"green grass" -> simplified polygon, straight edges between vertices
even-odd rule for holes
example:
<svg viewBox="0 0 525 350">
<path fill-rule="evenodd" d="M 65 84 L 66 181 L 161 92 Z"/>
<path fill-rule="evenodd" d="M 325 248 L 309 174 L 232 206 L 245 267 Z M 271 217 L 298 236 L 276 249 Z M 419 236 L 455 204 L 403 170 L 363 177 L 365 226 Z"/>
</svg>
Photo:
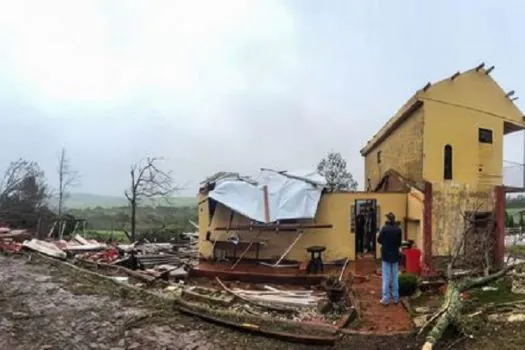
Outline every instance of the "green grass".
<svg viewBox="0 0 525 350">
<path fill-rule="evenodd" d="M 525 245 L 513 245 L 506 248 L 507 253 L 515 257 L 525 258 Z"/>
<path fill-rule="evenodd" d="M 470 291 L 473 300 L 475 304 L 484 304 L 493 303 L 510 302 L 525 299 L 525 295 L 515 293 L 511 292 L 512 284 L 511 278 L 507 277 L 508 278 L 503 278 L 495 282 L 488 285 L 497 288 L 496 290 L 489 290 L 483 291 L 482 287 L 473 289 Z"/>
<path fill-rule="evenodd" d="M 70 197 L 67 200 L 66 204 L 69 209 L 80 209 L 100 207 L 102 208 L 123 207 L 127 207 L 129 203 L 124 195 L 120 196 L 101 195 L 86 193 L 72 193 Z M 177 207 L 193 206 L 197 205 L 197 197 L 185 197 L 182 196 L 178 197 L 171 197 L 168 202 L 164 200 L 158 200 L 152 203 L 145 201 L 143 205 L 157 205 Z M 51 203 L 55 203 L 57 202 L 56 198 L 51 198 Z"/>
<path fill-rule="evenodd" d="M 513 216 L 514 217 L 514 221 L 515 223 L 519 223 L 519 212 L 523 210 L 525 210 L 525 208 L 507 208 L 506 210 L 508 214 Z"/>
<path fill-rule="evenodd" d="M 110 239 L 114 240 L 120 243 L 129 243 L 129 241 L 127 237 L 123 231 L 100 230 L 87 230 L 85 233 L 85 238 L 92 239 L 103 242 L 104 241 L 108 241 L 106 240 Z"/>
</svg>

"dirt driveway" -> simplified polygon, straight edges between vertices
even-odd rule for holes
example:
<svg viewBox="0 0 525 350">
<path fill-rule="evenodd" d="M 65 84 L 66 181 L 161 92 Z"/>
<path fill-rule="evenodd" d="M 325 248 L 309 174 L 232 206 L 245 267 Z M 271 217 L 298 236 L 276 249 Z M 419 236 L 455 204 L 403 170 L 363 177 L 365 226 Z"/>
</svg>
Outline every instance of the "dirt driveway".
<svg viewBox="0 0 525 350">
<path fill-rule="evenodd" d="M 0 349 L 29 349 L 33 350 L 44 349 L 110 349 L 114 350 L 137 349 L 220 349 L 208 335 L 199 322 L 190 318 L 189 324 L 180 323 L 168 324 L 140 321 L 153 313 L 151 309 L 134 301 L 132 305 L 124 300 L 102 295 L 77 294 L 65 288 L 73 286 L 78 288 L 78 282 L 69 280 L 52 267 L 44 264 L 27 263 L 25 258 L 8 258 L 0 255 Z"/>
<path fill-rule="evenodd" d="M 171 310 L 164 310 L 136 299 L 111 294 L 81 276 L 70 275 L 53 266 L 34 259 L 28 261 L 27 256 L 11 257 L 0 255 L 0 350 L 46 350 L 95 349 L 121 350 L 134 349 L 162 350 L 175 349 L 209 350 L 222 349 L 240 350 L 245 349 L 255 350 L 262 349 L 321 349 L 318 347 L 290 343 L 239 332 L 207 323 L 195 318 L 183 315 Z M 350 344 L 356 348 L 369 349 L 413 349 L 411 340 L 404 337 L 369 337 L 353 336 L 340 341 L 333 349 L 347 349 Z"/>
</svg>

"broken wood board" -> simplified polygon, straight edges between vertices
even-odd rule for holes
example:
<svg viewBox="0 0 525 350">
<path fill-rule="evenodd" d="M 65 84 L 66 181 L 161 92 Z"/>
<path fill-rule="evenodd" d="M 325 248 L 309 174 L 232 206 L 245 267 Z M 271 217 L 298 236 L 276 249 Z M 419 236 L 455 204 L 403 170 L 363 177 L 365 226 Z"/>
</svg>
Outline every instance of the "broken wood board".
<svg viewBox="0 0 525 350">
<path fill-rule="evenodd" d="M 217 277 L 215 279 L 220 286 L 226 291 L 244 301 L 252 304 L 256 306 L 262 307 L 267 309 L 275 311 L 284 312 L 297 313 L 297 310 L 294 308 L 285 307 L 272 305 L 267 303 L 261 302 L 248 298 L 245 296 L 236 292 L 229 288 Z"/>
<path fill-rule="evenodd" d="M 215 304 L 223 306 L 230 306 L 233 302 L 235 298 L 234 296 L 221 294 L 220 291 L 209 289 L 202 287 L 197 288 L 191 287 L 182 290 L 182 297 L 187 300 L 191 300 L 209 303 Z"/>
</svg>

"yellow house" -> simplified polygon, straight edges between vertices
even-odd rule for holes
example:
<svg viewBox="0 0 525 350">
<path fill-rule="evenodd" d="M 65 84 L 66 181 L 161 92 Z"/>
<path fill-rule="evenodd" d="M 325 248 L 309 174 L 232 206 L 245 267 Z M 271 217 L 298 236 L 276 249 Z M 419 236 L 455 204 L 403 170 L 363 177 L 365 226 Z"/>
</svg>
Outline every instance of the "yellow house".
<svg viewBox="0 0 525 350">
<path fill-rule="evenodd" d="M 496 253 L 499 260 L 503 257 L 504 242 L 503 219 L 506 188 L 503 183 L 503 136 L 525 128 L 522 114 L 513 102 L 511 93 L 504 92 L 489 74 L 493 68 L 485 69 L 483 64 L 462 74 L 458 73 L 434 84 L 428 84 L 413 95 L 360 152 L 365 159 L 366 192 L 323 193 L 320 197 L 313 217 L 306 219 L 276 221 L 267 219 L 254 220 L 211 198 L 209 183 L 200 189 L 199 214 L 199 253 L 203 259 L 213 259 L 232 246 L 229 240 L 233 234 L 237 239 L 233 254 L 235 259 L 245 252 L 244 259 L 303 262 L 310 260 L 307 247 L 324 246 L 324 261 L 356 260 L 356 214 L 362 205 L 375 207 L 377 227 L 384 221 L 384 213 L 393 212 L 401 223 L 405 239 L 412 240 L 423 253 L 423 269 L 429 271 L 432 256 L 450 254 L 464 228 L 464 214 L 474 212 L 481 218 L 495 218 Z M 251 203 L 259 208 L 261 204 Z"/>
<path fill-rule="evenodd" d="M 494 193 L 495 188 L 503 186 L 503 136 L 525 128 L 523 114 L 513 102 L 513 92 L 506 93 L 490 75 L 493 67 L 486 69 L 483 64 L 463 73 L 457 73 L 434 84 L 429 83 L 414 94 L 365 146 L 360 152 L 365 159 L 365 182 L 369 191 L 381 187 L 389 171 L 394 170 L 413 185 L 412 193 L 423 192 L 426 183 L 431 190 L 427 195 L 431 195 L 431 221 L 432 251 L 433 255 L 445 255 L 449 253 L 464 226 L 463 214 L 470 211 L 489 213 L 494 211 L 497 202 Z M 414 224 L 407 228 L 412 236 L 422 235 L 422 225 Z M 410 206 L 417 206 L 418 201 L 412 200 Z"/>
<path fill-rule="evenodd" d="M 306 248 L 312 246 L 322 246 L 326 248 L 322 260 L 329 261 L 343 260 L 347 258 L 354 261 L 356 257 L 355 209 L 360 203 L 371 202 L 377 207 L 377 223 L 384 222 L 384 214 L 391 211 L 399 218 L 406 217 L 407 197 L 406 193 L 401 192 L 379 193 L 357 192 L 324 193 L 320 200 L 314 220 L 287 220 L 277 224 L 253 224 L 250 228 L 250 221 L 247 217 L 234 212 L 220 203 L 214 203 L 213 213 L 210 212 L 212 200 L 205 193 L 201 193 L 199 204 L 199 254 L 206 259 L 217 257 L 214 251 L 219 242 L 226 242 L 229 236 L 233 234 L 239 237 L 241 242 L 238 254 L 246 247 L 246 243 L 253 241 L 263 243 L 258 251 L 254 248 L 247 253 L 244 258 L 270 261 L 275 262 L 283 256 L 284 261 L 293 261 L 304 262 L 310 258 Z"/>
</svg>

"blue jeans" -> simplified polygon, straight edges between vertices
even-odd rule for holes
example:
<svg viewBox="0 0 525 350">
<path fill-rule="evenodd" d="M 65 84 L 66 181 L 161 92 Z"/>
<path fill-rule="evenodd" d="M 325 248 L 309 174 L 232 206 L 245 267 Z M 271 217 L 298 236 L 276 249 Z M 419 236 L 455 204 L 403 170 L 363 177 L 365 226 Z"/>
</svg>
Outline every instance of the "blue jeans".
<svg viewBox="0 0 525 350">
<path fill-rule="evenodd" d="M 392 263 L 382 261 L 382 302 L 388 303 L 390 299 L 390 294 L 392 294 L 393 299 L 396 304 L 399 300 L 399 294 L 398 271 L 398 262 Z"/>
</svg>

